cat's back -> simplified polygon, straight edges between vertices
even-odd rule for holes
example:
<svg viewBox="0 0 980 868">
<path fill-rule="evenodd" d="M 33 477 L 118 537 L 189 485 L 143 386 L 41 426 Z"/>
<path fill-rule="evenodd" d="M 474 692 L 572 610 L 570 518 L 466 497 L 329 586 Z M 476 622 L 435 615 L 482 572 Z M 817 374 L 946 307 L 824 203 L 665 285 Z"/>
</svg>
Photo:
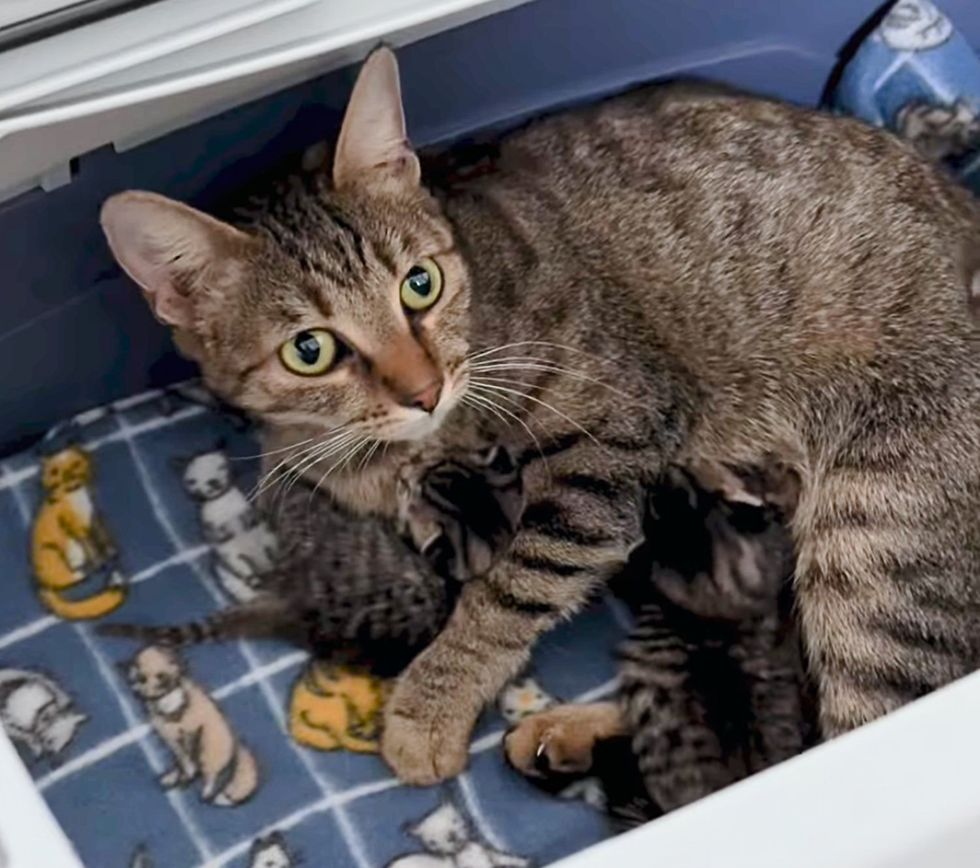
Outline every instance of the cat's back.
<svg viewBox="0 0 980 868">
<path fill-rule="evenodd" d="M 510 237 L 518 237 L 535 255 L 526 255 L 528 281 L 537 282 L 547 261 L 550 282 L 556 268 L 553 249 L 566 251 L 566 286 L 584 271 L 618 293 L 621 307 L 649 319 L 663 343 L 719 357 L 784 356 L 820 346 L 823 354 L 875 353 L 884 335 L 914 342 L 930 331 L 941 336 L 966 329 L 968 271 L 980 265 L 980 210 L 969 194 L 893 135 L 852 120 L 702 84 L 649 85 L 590 106 L 561 112 L 502 138 L 494 170 L 470 183 L 474 208 L 460 222 L 477 237 L 490 262 L 501 258 Z M 613 320 L 621 314 L 604 310 L 593 315 Z"/>
</svg>

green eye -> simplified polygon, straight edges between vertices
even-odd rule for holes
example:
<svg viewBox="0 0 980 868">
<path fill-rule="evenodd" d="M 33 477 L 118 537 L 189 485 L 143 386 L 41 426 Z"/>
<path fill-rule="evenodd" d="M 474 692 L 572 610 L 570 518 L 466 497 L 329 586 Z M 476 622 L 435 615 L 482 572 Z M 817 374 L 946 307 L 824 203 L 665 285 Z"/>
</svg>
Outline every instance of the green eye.
<svg viewBox="0 0 980 868">
<path fill-rule="evenodd" d="M 425 258 L 417 265 L 412 267 L 402 282 L 400 289 L 400 297 L 403 305 L 408 309 L 416 312 L 428 309 L 435 303 L 441 293 L 442 287 L 442 274 L 439 268 L 433 260 Z"/>
<path fill-rule="evenodd" d="M 330 332 L 322 329 L 315 329 L 300 332 L 281 346 L 279 353 L 282 362 L 289 371 L 304 376 L 315 376 L 325 373 L 331 366 L 335 359 L 337 352 L 336 341 Z"/>
</svg>

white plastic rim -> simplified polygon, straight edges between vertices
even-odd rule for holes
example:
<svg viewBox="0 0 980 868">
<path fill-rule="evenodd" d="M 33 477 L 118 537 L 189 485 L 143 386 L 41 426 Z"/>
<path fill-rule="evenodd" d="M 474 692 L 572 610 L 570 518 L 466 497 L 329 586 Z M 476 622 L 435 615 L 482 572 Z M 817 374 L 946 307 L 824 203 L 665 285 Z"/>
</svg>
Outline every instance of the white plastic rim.
<svg viewBox="0 0 980 868">
<path fill-rule="evenodd" d="M 331 0 L 277 0 L 278 16 L 271 18 L 267 4 L 265 19 L 258 15 L 251 27 L 230 27 L 224 19 L 211 21 L 213 28 L 224 27 L 224 41 L 217 32 L 205 48 L 202 27 L 196 28 L 194 43 L 175 41 L 169 53 L 157 50 L 144 58 L 145 64 L 197 45 L 200 49 L 189 53 L 191 59 L 210 54 L 209 64 L 172 69 L 165 75 L 144 79 L 139 65 L 129 64 L 127 73 L 106 80 L 107 71 L 98 76 L 80 76 L 70 83 L 66 77 L 58 89 L 38 88 L 33 101 L 73 90 L 70 98 L 38 106 L 23 103 L 24 89 L 16 97 L 21 100 L 20 110 L 3 112 L 12 97 L 0 89 L 0 136 L 171 96 L 319 57 L 327 57 L 349 47 L 389 37 L 398 44 L 477 17 L 517 6 L 530 0 L 361 0 L 354 2 Z M 77 86 L 92 81 L 92 88 L 82 93 Z M 163 9 L 176 0 L 166 0 L 154 6 Z M 176 66 L 179 56 L 165 66 Z M 283 9 L 281 4 L 290 4 L 294 9 Z"/>
<path fill-rule="evenodd" d="M 0 56 L 0 115 L 27 108 L 31 103 L 112 74 L 255 25 L 311 4 L 314 0 L 162 0 L 156 3 L 4 52 Z"/>
<path fill-rule="evenodd" d="M 975 673 L 861 728 L 631 832 L 596 845 L 555 864 L 554 868 L 799 868 L 976 868 L 980 863 L 980 787 L 977 782 L 980 754 L 980 673 Z"/>
</svg>

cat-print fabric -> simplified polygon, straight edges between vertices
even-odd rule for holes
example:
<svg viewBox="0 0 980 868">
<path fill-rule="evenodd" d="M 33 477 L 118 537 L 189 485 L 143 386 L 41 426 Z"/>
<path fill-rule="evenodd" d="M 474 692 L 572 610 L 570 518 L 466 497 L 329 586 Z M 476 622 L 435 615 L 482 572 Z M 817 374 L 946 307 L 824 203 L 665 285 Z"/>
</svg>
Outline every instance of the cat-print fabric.
<svg viewBox="0 0 980 868">
<path fill-rule="evenodd" d="M 613 649 L 623 635 L 622 613 L 605 602 L 544 641 L 531 670 L 503 691 L 498 707 L 488 711 L 474 736 L 468 773 L 452 784 L 424 790 L 399 786 L 377 754 L 380 714 L 390 685 L 365 671 L 311 661 L 294 647 L 272 642 L 233 642 L 176 649 L 98 635 L 97 626 L 108 623 L 184 623 L 251 597 L 277 555 L 271 526 L 249 499 L 256 483 L 258 445 L 240 419 L 222 414 L 195 385 L 133 397 L 63 424 L 35 448 L 0 463 L 0 721 L 85 864 L 97 868 L 369 868 L 543 866 L 606 836 L 608 823 L 589 789 L 554 797 L 540 792 L 505 765 L 499 743 L 509 724 L 554 702 L 604 697 L 614 690 Z"/>
<path fill-rule="evenodd" d="M 926 158 L 945 162 L 952 172 L 976 192 L 980 192 L 980 58 L 942 9 L 930 0 L 897 0 L 870 36 L 862 43 L 844 70 L 833 100 L 837 110 L 891 129 L 911 141 Z"/>
</svg>

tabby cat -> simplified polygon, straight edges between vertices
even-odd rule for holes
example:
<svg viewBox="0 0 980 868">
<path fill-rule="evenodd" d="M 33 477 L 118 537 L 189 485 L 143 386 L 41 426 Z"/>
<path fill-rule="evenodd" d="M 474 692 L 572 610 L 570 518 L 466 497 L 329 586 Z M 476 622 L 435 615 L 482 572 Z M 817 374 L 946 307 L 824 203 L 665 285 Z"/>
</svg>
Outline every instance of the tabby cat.
<svg viewBox="0 0 980 868">
<path fill-rule="evenodd" d="M 798 551 L 796 602 L 826 737 L 860 725 L 976 667 L 980 557 L 980 363 L 966 297 L 980 237 L 980 212 L 971 197 L 894 136 L 850 120 L 701 86 L 644 87 L 592 106 L 565 111 L 504 136 L 485 171 L 428 190 L 407 140 L 395 56 L 384 48 L 371 55 L 357 80 L 334 153 L 332 175 L 281 184 L 239 229 L 153 193 L 127 192 L 107 201 L 101 221 L 116 257 L 217 393 L 264 421 L 266 448 L 349 509 L 391 517 L 400 472 L 498 440 L 517 446 L 528 502 L 514 545 L 484 578 L 466 584 L 446 627 L 401 676 L 386 707 L 381 753 L 403 780 L 423 785 L 455 775 L 466 765 L 470 732 L 483 705 L 523 666 L 537 637 L 577 611 L 624 563 L 643 532 L 645 491 L 672 461 L 759 465 L 772 454 L 802 480 L 792 528 Z"/>
</svg>

